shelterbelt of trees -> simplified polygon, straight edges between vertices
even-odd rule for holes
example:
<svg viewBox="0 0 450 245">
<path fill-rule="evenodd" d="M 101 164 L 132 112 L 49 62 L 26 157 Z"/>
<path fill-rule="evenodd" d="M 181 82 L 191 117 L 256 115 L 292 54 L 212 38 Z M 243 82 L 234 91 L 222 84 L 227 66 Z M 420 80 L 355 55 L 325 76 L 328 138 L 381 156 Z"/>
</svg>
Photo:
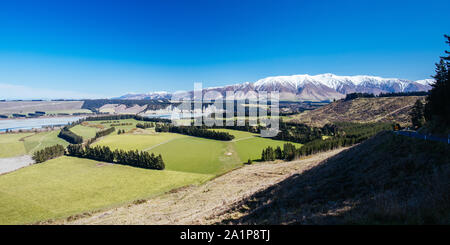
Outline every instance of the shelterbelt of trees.
<svg viewBox="0 0 450 245">
<path fill-rule="evenodd" d="M 155 118 L 146 118 L 134 115 L 113 115 L 115 116 L 90 117 L 73 123 L 63 128 L 60 132 L 58 136 L 66 140 L 71 143 L 67 148 L 67 152 L 64 147 L 59 145 L 45 148 L 42 150 L 34 153 L 33 158 L 38 163 L 66 154 L 70 156 L 85 158 L 112 163 L 119 164 L 148 169 L 162 170 L 166 167 L 161 155 L 156 156 L 147 152 L 115 150 L 113 151 L 107 146 L 99 146 L 91 147 L 90 145 L 97 139 L 110 134 L 115 131 L 114 127 L 109 128 L 101 131 L 96 132 L 96 136 L 88 140 L 87 140 L 85 145 L 83 145 L 83 138 L 69 130 L 74 126 L 79 124 L 84 121 L 103 120 L 117 120 L 133 118 L 147 121 L 147 119 L 152 122 L 166 122 L 171 120 Z M 143 125 L 149 125 L 147 122 Z"/>
<path fill-rule="evenodd" d="M 334 124 L 328 124 L 323 127 L 312 127 L 305 124 L 284 122 L 280 118 L 279 125 L 279 133 L 274 137 L 271 138 L 275 140 L 280 140 L 287 141 L 304 144 L 313 140 L 322 139 L 322 136 L 332 136 L 338 134 L 338 126 Z M 236 120 L 232 126 L 219 126 L 215 125 L 211 128 L 223 128 L 236 130 L 249 132 L 254 133 L 260 133 L 262 129 L 265 129 L 265 127 L 261 125 L 250 126 L 249 120 L 245 120 L 244 125 L 238 127 Z M 226 125 L 225 120 L 222 125 Z"/>
<path fill-rule="evenodd" d="M 83 141 L 83 137 L 76 134 L 71 131 L 70 130 L 71 127 L 73 127 L 73 125 L 70 126 L 65 126 L 64 129 L 63 127 L 58 135 L 58 137 L 59 137 L 67 141 L 72 144 L 81 144 Z"/>
<path fill-rule="evenodd" d="M 138 123 L 136 124 L 136 128 L 146 129 L 147 128 L 152 128 L 156 126 L 155 123 L 149 122 L 151 123 L 142 123 L 144 124 Z"/>
<path fill-rule="evenodd" d="M 164 124 L 160 125 L 156 125 L 155 130 L 157 132 L 167 132 L 183 134 L 192 136 L 205 138 L 224 141 L 229 141 L 234 139 L 234 136 L 226 132 L 220 132 L 212 130 L 209 130 L 206 128 L 194 126 L 175 126 L 167 124 Z"/>
<path fill-rule="evenodd" d="M 95 99 L 93 100 L 84 100 L 83 104 L 82 109 L 89 109 L 89 110 L 97 112 L 99 108 L 107 104 L 117 104 L 124 105 L 128 107 L 130 107 L 136 105 L 142 106 L 147 105 L 147 109 L 152 110 L 166 109 L 168 106 L 172 104 L 177 105 L 175 102 L 175 104 L 170 102 L 170 101 L 164 99 L 160 101 L 156 100 L 132 100 L 110 99 Z"/>
<path fill-rule="evenodd" d="M 57 145 L 44 148 L 44 149 L 36 151 L 33 155 L 33 160 L 37 163 L 41 163 L 54 158 L 61 156 L 63 156 L 65 152 L 65 150 L 64 146 L 57 144 Z"/>
<path fill-rule="evenodd" d="M 148 117 L 144 117 L 139 115 L 129 114 L 125 114 L 121 115 L 110 115 L 94 117 L 87 117 L 83 120 L 86 121 L 90 121 L 109 120 L 117 120 L 134 119 L 138 121 L 153 122 L 159 122 L 166 123 L 170 123 L 171 121 L 170 119 L 158 118 Z"/>
<path fill-rule="evenodd" d="M 403 92 L 383 93 L 378 94 L 380 95 L 375 95 L 371 93 L 348 93 L 344 99 L 344 101 L 347 101 L 359 98 L 366 98 L 385 97 L 393 97 L 412 96 L 425 96 L 429 94 L 429 92 L 425 91 L 415 91 L 411 92 Z"/>
<path fill-rule="evenodd" d="M 117 149 L 113 151 L 107 146 L 100 146 L 90 147 L 89 145 L 85 146 L 78 144 L 72 144 L 67 147 L 67 155 L 82 158 L 86 158 L 94 160 L 118 164 L 127 165 L 135 167 L 150 169 L 161 170 L 165 169 L 165 165 L 161 155 L 156 156 L 145 151 L 131 150 L 130 151 L 118 150 Z"/>
<path fill-rule="evenodd" d="M 91 145 L 94 141 L 101 137 L 107 136 L 108 135 L 114 132 L 115 131 L 115 127 L 113 127 L 100 131 L 96 132 L 96 133 L 95 137 L 92 138 L 87 141 L 87 145 Z"/>
<path fill-rule="evenodd" d="M 268 147 L 262 151 L 261 161 L 272 161 L 276 159 L 289 160 L 305 156 L 342 147 L 350 146 L 361 142 L 373 136 L 382 131 L 388 130 L 392 130 L 394 126 L 392 123 L 365 123 L 365 124 L 345 122 L 342 122 L 332 126 L 335 130 L 335 135 L 327 139 L 316 139 L 308 142 L 298 149 L 292 144 L 288 143 L 284 145 L 282 150 L 280 146 L 275 149 Z"/>
</svg>

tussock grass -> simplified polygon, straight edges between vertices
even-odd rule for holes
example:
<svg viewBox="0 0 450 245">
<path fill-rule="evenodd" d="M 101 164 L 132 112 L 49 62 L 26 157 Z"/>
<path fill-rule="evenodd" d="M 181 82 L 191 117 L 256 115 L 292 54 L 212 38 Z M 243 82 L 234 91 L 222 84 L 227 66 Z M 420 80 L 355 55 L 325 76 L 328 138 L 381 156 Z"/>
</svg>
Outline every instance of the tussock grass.
<svg viewBox="0 0 450 245">
<path fill-rule="evenodd" d="M 246 214 L 243 217 L 226 221 L 223 223 L 256 224 L 436 224 L 450 224 L 450 146 L 442 143 L 425 141 L 394 135 L 389 132 L 384 132 L 368 140 L 325 161 L 316 167 L 301 174 L 295 175 L 276 185 L 254 195 L 233 208 Z"/>
</svg>

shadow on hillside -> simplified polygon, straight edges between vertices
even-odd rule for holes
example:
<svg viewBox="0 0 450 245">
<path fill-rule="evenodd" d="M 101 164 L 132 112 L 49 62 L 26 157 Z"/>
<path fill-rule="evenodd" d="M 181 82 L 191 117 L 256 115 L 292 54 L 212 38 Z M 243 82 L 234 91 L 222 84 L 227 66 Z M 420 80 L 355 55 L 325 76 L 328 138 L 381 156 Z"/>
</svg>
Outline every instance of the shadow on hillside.
<svg viewBox="0 0 450 245">
<path fill-rule="evenodd" d="M 383 132 L 359 145 L 354 147 L 326 160 L 319 165 L 301 174 L 297 174 L 265 190 L 255 194 L 237 205 L 229 211 L 238 211 L 245 214 L 241 218 L 222 221 L 226 224 L 450 224 L 450 147 L 446 144 L 435 142 L 428 142 L 394 135 L 389 132 Z"/>
</svg>

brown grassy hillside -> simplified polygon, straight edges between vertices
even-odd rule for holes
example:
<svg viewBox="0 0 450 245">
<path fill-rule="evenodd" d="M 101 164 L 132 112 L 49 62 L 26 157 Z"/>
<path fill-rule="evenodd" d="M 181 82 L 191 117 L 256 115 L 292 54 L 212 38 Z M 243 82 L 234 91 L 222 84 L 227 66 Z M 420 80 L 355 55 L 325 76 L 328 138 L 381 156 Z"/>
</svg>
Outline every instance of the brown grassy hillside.
<svg viewBox="0 0 450 245">
<path fill-rule="evenodd" d="M 340 100 L 311 111 L 306 111 L 300 114 L 292 116 L 286 121 L 290 121 L 304 123 L 313 126 L 322 126 L 328 123 L 339 121 L 354 122 L 382 122 L 393 121 L 405 125 L 410 123 L 409 112 L 417 99 L 426 99 L 422 96 L 406 96 L 402 97 L 393 97 L 371 98 L 360 98 L 348 101 Z"/>
<path fill-rule="evenodd" d="M 450 224 L 450 146 L 446 144 L 413 139 L 402 136 L 396 136 L 389 132 L 384 132 L 323 162 L 319 165 L 309 170 L 291 177 L 246 199 L 224 213 L 229 218 L 222 223 L 229 224 Z"/>
</svg>

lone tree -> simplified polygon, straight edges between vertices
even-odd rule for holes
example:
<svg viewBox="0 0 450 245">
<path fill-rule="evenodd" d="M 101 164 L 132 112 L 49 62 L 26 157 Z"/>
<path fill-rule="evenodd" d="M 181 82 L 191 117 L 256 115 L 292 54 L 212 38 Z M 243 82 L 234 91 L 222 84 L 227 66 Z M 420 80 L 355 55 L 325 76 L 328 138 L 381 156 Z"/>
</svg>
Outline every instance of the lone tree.
<svg viewBox="0 0 450 245">
<path fill-rule="evenodd" d="M 410 113 L 411 119 L 412 124 L 414 128 L 419 128 L 423 126 L 425 122 L 424 113 L 424 105 L 420 99 L 418 99 L 415 103 Z"/>
<path fill-rule="evenodd" d="M 449 128 L 450 122 L 450 71 L 449 73 L 450 65 L 450 54 L 449 50 L 444 52 L 448 55 L 445 57 L 440 57 L 440 62 L 436 64 L 436 73 L 433 77 L 435 78 L 436 82 L 433 84 L 429 94 L 427 97 L 427 102 L 425 106 L 425 119 L 428 121 L 432 121 L 436 128 L 441 128 L 441 130 L 444 125 L 444 130 Z M 446 43 L 450 45 L 450 36 L 444 35 L 446 39 Z"/>
</svg>

